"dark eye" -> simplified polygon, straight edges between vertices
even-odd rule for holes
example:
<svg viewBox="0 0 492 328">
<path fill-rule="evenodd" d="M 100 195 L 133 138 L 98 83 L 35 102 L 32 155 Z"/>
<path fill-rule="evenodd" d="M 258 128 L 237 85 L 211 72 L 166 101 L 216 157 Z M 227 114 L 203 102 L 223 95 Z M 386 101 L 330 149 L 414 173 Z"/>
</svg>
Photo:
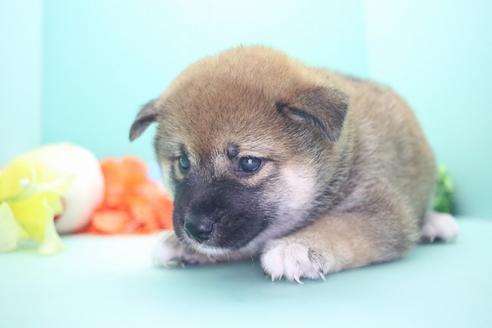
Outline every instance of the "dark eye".
<svg viewBox="0 0 492 328">
<path fill-rule="evenodd" d="M 187 173 L 189 170 L 191 165 L 189 160 L 187 156 L 184 154 L 180 156 L 178 162 L 179 160 L 179 165 L 180 169 L 183 173 Z"/>
<path fill-rule="evenodd" d="M 263 161 L 259 158 L 253 157 L 247 156 L 249 157 L 241 157 L 239 160 L 239 167 L 242 172 L 251 173 L 257 171 L 260 167 Z"/>
</svg>

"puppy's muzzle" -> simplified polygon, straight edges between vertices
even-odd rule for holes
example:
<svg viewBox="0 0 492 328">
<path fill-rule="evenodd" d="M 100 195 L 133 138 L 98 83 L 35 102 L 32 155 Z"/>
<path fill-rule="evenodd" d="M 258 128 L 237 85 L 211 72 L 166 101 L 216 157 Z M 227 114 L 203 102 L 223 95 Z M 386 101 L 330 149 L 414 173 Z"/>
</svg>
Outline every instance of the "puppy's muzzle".
<svg viewBox="0 0 492 328">
<path fill-rule="evenodd" d="M 187 235 L 192 239 L 200 243 L 204 242 L 210 239 L 215 227 L 215 222 L 211 220 L 206 216 L 202 215 L 189 215 L 185 220 L 184 225 L 184 229 Z"/>
</svg>

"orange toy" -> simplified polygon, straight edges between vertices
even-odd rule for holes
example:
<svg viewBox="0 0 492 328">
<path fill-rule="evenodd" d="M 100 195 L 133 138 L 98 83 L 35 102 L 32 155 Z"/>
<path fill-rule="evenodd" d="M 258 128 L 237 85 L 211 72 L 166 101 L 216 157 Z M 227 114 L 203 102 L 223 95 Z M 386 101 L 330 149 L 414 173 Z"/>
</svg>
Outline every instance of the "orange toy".
<svg viewBox="0 0 492 328">
<path fill-rule="evenodd" d="M 128 156 L 120 160 L 109 158 L 102 161 L 101 166 L 105 182 L 105 192 L 103 202 L 92 215 L 87 232 L 106 234 L 147 233 L 154 232 L 159 230 L 172 228 L 172 214 L 173 206 L 171 198 L 163 189 L 148 178 L 147 170 L 144 163 L 136 158 Z"/>
</svg>

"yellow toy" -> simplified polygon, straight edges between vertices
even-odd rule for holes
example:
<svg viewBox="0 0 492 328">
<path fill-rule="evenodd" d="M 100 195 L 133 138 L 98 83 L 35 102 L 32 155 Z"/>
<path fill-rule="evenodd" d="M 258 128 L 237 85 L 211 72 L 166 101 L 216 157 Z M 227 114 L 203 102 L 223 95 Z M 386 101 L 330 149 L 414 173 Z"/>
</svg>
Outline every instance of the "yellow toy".
<svg viewBox="0 0 492 328">
<path fill-rule="evenodd" d="M 32 240 L 39 243 L 38 251 L 42 254 L 52 254 L 64 247 L 54 226 L 54 218 L 62 212 L 63 208 L 61 197 L 69 188 L 72 178 L 54 171 L 45 166 L 32 155 L 24 155 L 13 161 L 0 173 L 0 252 L 5 252 L 17 249 L 21 243 L 27 240 Z"/>
<path fill-rule="evenodd" d="M 40 147 L 12 161 L 0 174 L 0 252 L 15 250 L 26 240 L 33 240 L 39 244 L 39 252 L 43 254 L 53 254 L 62 248 L 62 244 L 57 232 L 62 233 L 68 233 L 80 231 L 89 224 L 90 216 L 100 203 L 104 194 L 104 181 L 99 162 L 92 152 L 82 147 L 67 143 L 57 143 Z"/>
</svg>

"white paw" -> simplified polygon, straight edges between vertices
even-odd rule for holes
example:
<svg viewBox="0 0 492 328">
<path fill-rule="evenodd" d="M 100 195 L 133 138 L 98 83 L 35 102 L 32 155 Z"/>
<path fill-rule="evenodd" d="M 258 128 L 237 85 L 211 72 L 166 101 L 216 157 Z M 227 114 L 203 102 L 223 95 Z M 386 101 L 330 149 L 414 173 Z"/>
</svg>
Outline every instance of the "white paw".
<svg viewBox="0 0 492 328">
<path fill-rule="evenodd" d="M 174 232 L 164 231 L 159 234 L 155 245 L 152 251 L 152 262 L 155 267 L 166 267 L 189 264 L 202 264 L 211 262 L 215 262 L 212 258 L 203 254 L 200 254 L 189 248 L 179 241 Z"/>
<path fill-rule="evenodd" d="M 298 242 L 290 242 L 286 240 L 277 240 L 269 243 L 266 247 L 261 257 L 261 264 L 265 272 L 271 276 L 272 280 L 279 279 L 283 277 L 291 281 L 296 281 L 301 284 L 301 278 L 320 279 L 324 279 L 326 273 L 333 271 L 334 258 L 327 259 L 322 256 L 310 248 Z"/>
<path fill-rule="evenodd" d="M 165 231 L 159 234 L 156 242 L 152 250 L 152 262 L 154 266 L 161 267 L 165 267 L 178 264 L 182 253 L 183 253 L 183 246 L 179 242 L 176 237 L 174 233 Z"/>
<path fill-rule="evenodd" d="M 433 242 L 435 240 L 439 240 L 448 241 L 453 239 L 457 236 L 459 229 L 458 225 L 456 221 L 452 215 L 445 213 L 430 212 L 432 213 L 428 213 L 424 219 L 424 223 L 422 227 L 421 234 L 421 240 Z"/>
</svg>

